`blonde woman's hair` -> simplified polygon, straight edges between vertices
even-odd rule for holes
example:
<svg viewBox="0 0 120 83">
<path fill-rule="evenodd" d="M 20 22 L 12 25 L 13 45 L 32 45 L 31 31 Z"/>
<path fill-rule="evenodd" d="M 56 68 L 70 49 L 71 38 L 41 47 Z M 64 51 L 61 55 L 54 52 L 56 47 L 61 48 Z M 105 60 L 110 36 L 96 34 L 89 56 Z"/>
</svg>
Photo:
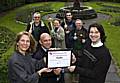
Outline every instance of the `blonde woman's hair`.
<svg viewBox="0 0 120 83">
<path fill-rule="evenodd" d="M 15 51 L 20 51 L 18 49 L 18 45 L 17 44 L 22 36 L 25 35 L 27 35 L 29 37 L 30 41 L 30 46 L 26 52 L 29 53 L 33 53 L 36 49 L 35 50 L 36 46 L 36 42 L 32 35 L 28 32 L 26 31 L 21 31 L 23 32 L 19 32 L 16 37 L 15 46 Z"/>
</svg>

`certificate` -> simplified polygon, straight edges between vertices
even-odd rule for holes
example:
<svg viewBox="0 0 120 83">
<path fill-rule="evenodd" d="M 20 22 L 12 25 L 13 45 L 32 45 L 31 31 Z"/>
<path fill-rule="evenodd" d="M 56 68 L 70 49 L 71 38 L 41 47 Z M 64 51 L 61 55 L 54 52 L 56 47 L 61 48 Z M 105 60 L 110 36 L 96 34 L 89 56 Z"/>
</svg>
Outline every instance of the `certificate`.
<svg viewBox="0 0 120 83">
<path fill-rule="evenodd" d="M 71 65 L 71 56 L 72 58 L 71 54 L 72 56 L 71 50 L 48 50 L 47 64 L 48 68 L 52 68 L 61 67 L 67 67 Z"/>
</svg>

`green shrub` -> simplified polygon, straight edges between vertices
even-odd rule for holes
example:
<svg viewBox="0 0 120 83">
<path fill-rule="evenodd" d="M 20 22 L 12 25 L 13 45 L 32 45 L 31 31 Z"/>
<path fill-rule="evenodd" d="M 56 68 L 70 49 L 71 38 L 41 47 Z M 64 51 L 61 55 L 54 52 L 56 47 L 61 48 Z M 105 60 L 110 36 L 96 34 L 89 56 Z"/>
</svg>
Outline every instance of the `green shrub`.
<svg viewBox="0 0 120 83">
<path fill-rule="evenodd" d="M 1 54 L 5 53 L 8 49 L 9 48 L 10 48 L 13 43 L 14 39 L 15 39 L 14 35 L 16 34 L 12 32 L 7 28 L 2 26 L 0 26 L 0 54 Z"/>
<path fill-rule="evenodd" d="M 11 31 L 7 28 L 2 26 L 0 26 L 0 76 L 1 74 L 0 79 L 0 83 L 6 83 L 9 81 L 6 79 L 7 75 L 7 63 L 6 63 L 8 59 L 8 57 L 11 55 L 3 55 L 3 53 L 4 53 L 13 45 L 15 38 L 15 33 Z"/>
</svg>

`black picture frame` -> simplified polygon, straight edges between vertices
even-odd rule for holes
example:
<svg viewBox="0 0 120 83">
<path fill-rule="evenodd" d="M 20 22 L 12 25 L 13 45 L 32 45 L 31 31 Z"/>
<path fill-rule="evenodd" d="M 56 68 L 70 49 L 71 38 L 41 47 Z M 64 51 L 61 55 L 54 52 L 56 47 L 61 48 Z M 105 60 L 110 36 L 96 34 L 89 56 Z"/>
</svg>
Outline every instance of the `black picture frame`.
<svg viewBox="0 0 120 83">
<path fill-rule="evenodd" d="M 71 66 L 72 63 L 72 49 L 55 49 L 55 50 L 49 50 L 47 52 L 46 64 L 48 68 L 66 68 L 66 67 Z M 68 62 L 67 62 L 67 59 L 68 59 Z M 51 60 L 51 59 L 53 59 Z M 52 61 L 52 60 L 54 60 Z M 51 63 L 53 63 L 51 64 Z M 61 53 L 61 54 L 60 54 Z M 55 59 L 55 60 L 54 59 Z M 64 62 L 63 62 L 64 61 Z M 66 63 L 66 64 L 65 64 Z M 51 66 L 52 65 L 52 66 Z"/>
</svg>

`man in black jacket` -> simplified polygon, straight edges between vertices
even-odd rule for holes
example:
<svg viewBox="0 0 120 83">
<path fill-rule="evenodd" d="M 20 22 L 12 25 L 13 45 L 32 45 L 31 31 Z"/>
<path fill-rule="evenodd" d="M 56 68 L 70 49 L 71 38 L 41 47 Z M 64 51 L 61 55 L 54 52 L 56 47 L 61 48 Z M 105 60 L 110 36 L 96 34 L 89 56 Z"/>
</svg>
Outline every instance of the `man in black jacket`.
<svg viewBox="0 0 120 83">
<path fill-rule="evenodd" d="M 38 60 L 40 60 L 44 58 L 44 60 L 47 56 L 47 51 L 51 46 L 52 45 L 51 36 L 47 33 L 42 33 L 40 37 L 39 43 L 42 45 L 40 47 L 33 57 L 34 58 Z M 58 83 L 61 70 L 61 68 L 55 68 L 57 69 L 53 69 L 53 71 L 48 73 L 42 73 L 42 75 L 39 81 L 39 83 Z"/>
<path fill-rule="evenodd" d="M 39 41 L 39 36 L 43 33 L 49 33 L 49 30 L 45 23 L 41 20 L 41 16 L 39 12 L 35 12 L 33 16 L 33 20 L 27 25 L 27 27 L 26 31 L 31 33 L 37 42 Z"/>
</svg>

